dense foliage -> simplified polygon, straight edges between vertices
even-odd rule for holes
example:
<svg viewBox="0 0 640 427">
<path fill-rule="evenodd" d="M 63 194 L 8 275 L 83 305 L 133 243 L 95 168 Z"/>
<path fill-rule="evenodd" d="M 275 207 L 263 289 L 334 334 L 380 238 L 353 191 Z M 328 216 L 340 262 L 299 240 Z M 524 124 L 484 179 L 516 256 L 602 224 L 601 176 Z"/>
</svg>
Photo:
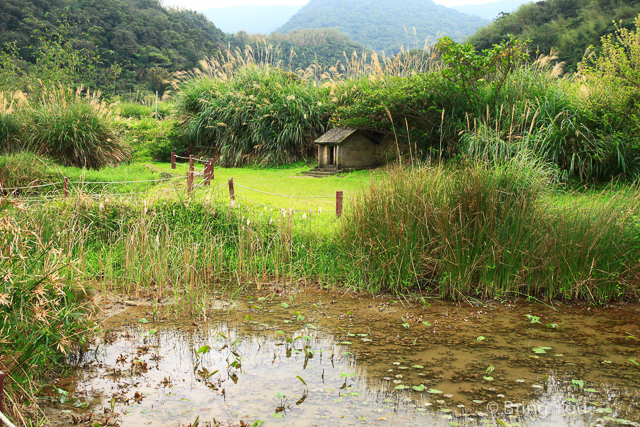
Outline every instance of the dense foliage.
<svg viewBox="0 0 640 427">
<path fill-rule="evenodd" d="M 633 20 L 640 12 L 640 0 L 544 0 L 523 5 L 516 11 L 498 18 L 490 25 L 480 29 L 467 40 L 478 49 L 486 49 L 498 43 L 510 34 L 523 40 L 531 39 L 530 46 L 541 53 L 550 54 L 552 50 L 557 52 L 559 61 L 565 62 L 567 71 L 574 71 L 590 46 L 598 46 L 602 37 L 614 31 L 616 27 L 613 21 L 622 21 L 622 26 L 630 29 L 633 25 Z"/>
<path fill-rule="evenodd" d="M 277 31 L 287 33 L 294 30 L 318 28 L 336 28 L 353 39 L 377 51 L 383 51 L 389 56 L 398 53 L 403 46 L 407 50 L 416 47 L 423 47 L 427 39 L 432 42 L 442 35 L 447 35 L 457 40 L 464 38 L 470 35 L 486 21 L 476 16 L 466 15 L 444 6 L 436 5 L 432 0 L 402 0 L 390 2 L 383 0 L 358 0 L 349 2 L 338 0 L 312 0 Z"/>
<path fill-rule="evenodd" d="M 276 164 L 291 163 L 305 158 L 311 153 L 313 140 L 324 133 L 330 112 L 329 106 L 324 103 L 328 90 L 316 87 L 293 73 L 288 73 L 276 68 L 252 66 L 238 70 L 231 79 L 219 79 L 204 75 L 193 78 L 186 83 L 178 103 L 184 122 L 184 129 L 190 139 L 202 150 L 220 155 L 219 163 L 223 165 L 242 165 L 248 163 Z"/>
<path fill-rule="evenodd" d="M 344 66 L 353 53 L 364 54 L 370 52 L 368 48 L 334 29 L 310 29 L 306 30 L 296 30 L 286 34 L 276 33 L 266 36 L 252 35 L 242 32 L 227 37 L 228 45 L 235 49 L 239 49 L 252 55 L 257 63 L 268 62 L 273 65 L 289 70 L 307 69 L 313 64 L 325 69 Z"/>
<path fill-rule="evenodd" d="M 150 68 L 161 67 L 170 71 L 182 70 L 194 67 L 197 62 L 223 46 L 224 34 L 202 15 L 193 11 L 165 8 L 159 0 L 0 0 L 0 21 L 5 26 L 0 34 L 0 44 L 14 43 L 20 58 L 24 60 L 23 68 L 36 63 L 38 51 L 43 45 L 42 35 L 59 35 L 76 50 L 96 53 L 99 66 L 105 68 L 118 64 L 124 68 L 116 83 L 118 90 L 132 90 L 138 82 L 146 89 L 147 73 Z M 60 23 L 66 24 L 61 31 Z"/>
</svg>

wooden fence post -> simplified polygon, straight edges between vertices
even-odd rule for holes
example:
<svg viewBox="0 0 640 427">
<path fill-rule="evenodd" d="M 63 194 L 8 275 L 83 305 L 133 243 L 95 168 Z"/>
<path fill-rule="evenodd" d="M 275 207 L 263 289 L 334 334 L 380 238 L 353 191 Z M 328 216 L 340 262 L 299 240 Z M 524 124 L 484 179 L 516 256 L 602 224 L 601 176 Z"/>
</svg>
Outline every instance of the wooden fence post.
<svg viewBox="0 0 640 427">
<path fill-rule="evenodd" d="M 343 191 L 337 191 L 336 194 L 336 213 L 337 217 L 341 217 L 343 208 Z"/>
<path fill-rule="evenodd" d="M 4 373 L 0 371 L 0 412 L 3 412 L 4 408 L 3 406 L 4 398 Z M 1 419 L 0 421 L 0 427 L 4 426 L 3 425 L 3 423 Z"/>
<path fill-rule="evenodd" d="M 190 195 L 193 189 L 194 181 L 194 156 L 190 154 L 189 159 L 189 169 L 187 179 L 187 194 Z"/>
<path fill-rule="evenodd" d="M 233 207 L 234 207 L 235 203 L 235 194 L 234 189 L 233 178 L 230 178 L 228 182 L 229 183 L 230 201 L 230 206 Z"/>
<path fill-rule="evenodd" d="M 68 178 L 66 177 L 64 177 L 64 198 L 67 198 L 68 196 Z"/>
<path fill-rule="evenodd" d="M 214 174 L 215 170 L 214 159 L 212 158 L 209 159 L 210 169 L 210 180 L 214 180 Z"/>
<path fill-rule="evenodd" d="M 176 156 L 175 152 L 172 152 L 171 155 L 171 169 L 176 169 Z"/>
<path fill-rule="evenodd" d="M 213 177 L 213 159 L 209 159 L 205 166 L 204 173 L 204 186 L 210 186 L 210 181 Z"/>
</svg>

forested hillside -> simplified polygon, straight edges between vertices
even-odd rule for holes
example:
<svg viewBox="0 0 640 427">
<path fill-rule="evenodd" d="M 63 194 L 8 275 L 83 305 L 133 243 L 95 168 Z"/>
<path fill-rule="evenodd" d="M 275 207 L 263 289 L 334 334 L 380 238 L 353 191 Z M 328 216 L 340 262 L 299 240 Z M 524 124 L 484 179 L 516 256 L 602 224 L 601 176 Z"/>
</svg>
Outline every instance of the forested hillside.
<svg viewBox="0 0 640 427">
<path fill-rule="evenodd" d="M 242 32 L 227 37 L 229 46 L 245 50 L 248 45 L 253 51 L 256 60 L 260 60 L 268 55 L 272 64 L 277 64 L 286 69 L 294 70 L 308 68 L 312 63 L 316 63 L 326 70 L 340 62 L 343 66 L 346 62 L 345 55 L 350 58 L 355 50 L 359 55 L 370 52 L 366 46 L 354 41 L 347 36 L 334 29 L 319 29 L 315 30 L 296 30 L 288 34 L 274 33 L 268 36 L 260 36 L 252 35 Z"/>
<path fill-rule="evenodd" d="M 535 0 L 497 0 L 499 1 L 481 4 L 469 4 L 450 7 L 464 14 L 475 15 L 488 20 L 492 20 L 498 17 L 502 13 L 509 13 L 515 11 L 523 4 L 531 2 Z"/>
<path fill-rule="evenodd" d="M 283 26 L 276 31 L 288 33 L 294 30 L 321 28 L 335 28 L 357 41 L 377 51 L 383 51 L 388 55 L 397 54 L 402 47 L 408 50 L 417 47 L 423 47 L 427 39 L 434 43 L 440 36 L 447 35 L 458 41 L 470 35 L 487 21 L 475 16 L 467 15 L 437 4 L 430 0 L 396 0 L 391 2 L 383 0 L 355 0 L 347 2 L 340 0 L 312 0 Z"/>
<path fill-rule="evenodd" d="M 622 21 L 623 28 L 633 28 L 633 20 L 640 12 L 640 1 L 636 0 L 546 0 L 535 3 L 525 4 L 513 13 L 502 16 L 489 26 L 480 29 L 468 40 L 478 49 L 486 49 L 499 42 L 511 33 L 521 39 L 530 39 L 530 48 L 548 54 L 552 48 L 558 52 L 558 61 L 566 61 L 566 71 L 575 71 L 589 46 L 599 46 L 601 37 L 614 31 L 615 27 L 614 21 Z"/>
<path fill-rule="evenodd" d="M 200 13 L 181 9 L 164 8 L 159 0 L 0 0 L 0 21 L 4 27 L 0 34 L 0 42 L 4 48 L 7 43 L 15 43 L 19 55 L 28 62 L 33 62 L 36 49 L 42 42 L 41 38 L 49 39 L 56 34 L 66 41 L 71 41 L 74 48 L 97 52 L 100 57 L 101 65 L 106 67 L 115 63 L 122 64 L 124 68 L 120 81 L 120 89 L 125 89 L 146 78 L 147 71 L 151 68 L 161 68 L 168 71 L 184 70 L 196 66 L 197 62 L 224 46 L 224 34 Z"/>
</svg>

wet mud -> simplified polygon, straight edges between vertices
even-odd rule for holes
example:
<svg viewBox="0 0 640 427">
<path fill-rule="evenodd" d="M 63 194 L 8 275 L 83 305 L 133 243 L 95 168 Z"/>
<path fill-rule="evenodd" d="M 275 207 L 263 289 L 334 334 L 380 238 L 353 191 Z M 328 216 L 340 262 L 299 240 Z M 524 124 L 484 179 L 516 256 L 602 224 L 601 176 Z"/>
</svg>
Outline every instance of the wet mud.
<svg viewBox="0 0 640 427">
<path fill-rule="evenodd" d="M 199 425 L 274 426 L 583 426 L 640 425 L 639 393 L 640 383 L 640 306 L 623 304 L 605 307 L 531 304 L 526 302 L 461 303 L 317 292 L 294 294 L 258 292 L 237 297 L 233 302 L 213 298 L 208 319 L 177 316 L 170 306 L 130 305 L 106 321 L 90 352 L 78 357 L 76 373 L 43 392 L 53 397 L 54 425 L 191 426 Z M 66 393 L 63 405 L 59 402 L 60 393 Z"/>
</svg>

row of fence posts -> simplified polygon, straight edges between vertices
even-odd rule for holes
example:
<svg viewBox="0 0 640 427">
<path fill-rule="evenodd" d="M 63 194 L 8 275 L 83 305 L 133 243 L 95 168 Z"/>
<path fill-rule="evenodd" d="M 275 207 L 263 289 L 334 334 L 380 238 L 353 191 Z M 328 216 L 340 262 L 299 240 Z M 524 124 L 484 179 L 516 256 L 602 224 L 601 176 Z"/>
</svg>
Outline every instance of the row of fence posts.
<svg viewBox="0 0 640 427">
<path fill-rule="evenodd" d="M 189 167 L 187 175 L 187 194 L 190 195 L 194 188 L 195 166 L 195 157 L 192 155 L 189 156 Z M 210 181 L 214 179 L 215 168 L 214 167 L 214 159 L 210 158 L 205 164 L 204 173 L 204 186 L 210 186 Z M 341 217 L 343 208 L 343 191 L 336 191 L 336 213 L 337 217 Z M 233 178 L 229 178 L 229 182 L 230 204 L 233 208 L 235 204 L 235 193 L 234 189 Z M 68 178 L 64 176 L 64 197 L 67 198 L 69 194 L 68 183 Z M 176 160 L 176 154 L 172 152 L 171 155 L 171 168 L 175 170 L 177 165 Z"/>
<path fill-rule="evenodd" d="M 193 155 L 189 155 L 189 168 L 187 176 L 187 194 L 190 195 L 193 190 L 195 170 L 194 172 L 195 159 Z M 205 165 L 204 174 L 204 186 L 210 186 L 210 180 L 214 179 L 214 160 L 210 158 Z M 341 217 L 343 208 L 343 191 L 336 191 L 336 213 L 337 217 Z M 230 178 L 228 182 L 229 186 L 230 202 L 230 206 L 235 206 L 235 200 L 236 202 L 233 178 Z M 176 155 L 173 151 L 171 154 L 171 168 L 175 170 L 177 166 L 176 159 Z M 66 195 L 66 177 L 65 179 L 65 197 Z"/>
</svg>

